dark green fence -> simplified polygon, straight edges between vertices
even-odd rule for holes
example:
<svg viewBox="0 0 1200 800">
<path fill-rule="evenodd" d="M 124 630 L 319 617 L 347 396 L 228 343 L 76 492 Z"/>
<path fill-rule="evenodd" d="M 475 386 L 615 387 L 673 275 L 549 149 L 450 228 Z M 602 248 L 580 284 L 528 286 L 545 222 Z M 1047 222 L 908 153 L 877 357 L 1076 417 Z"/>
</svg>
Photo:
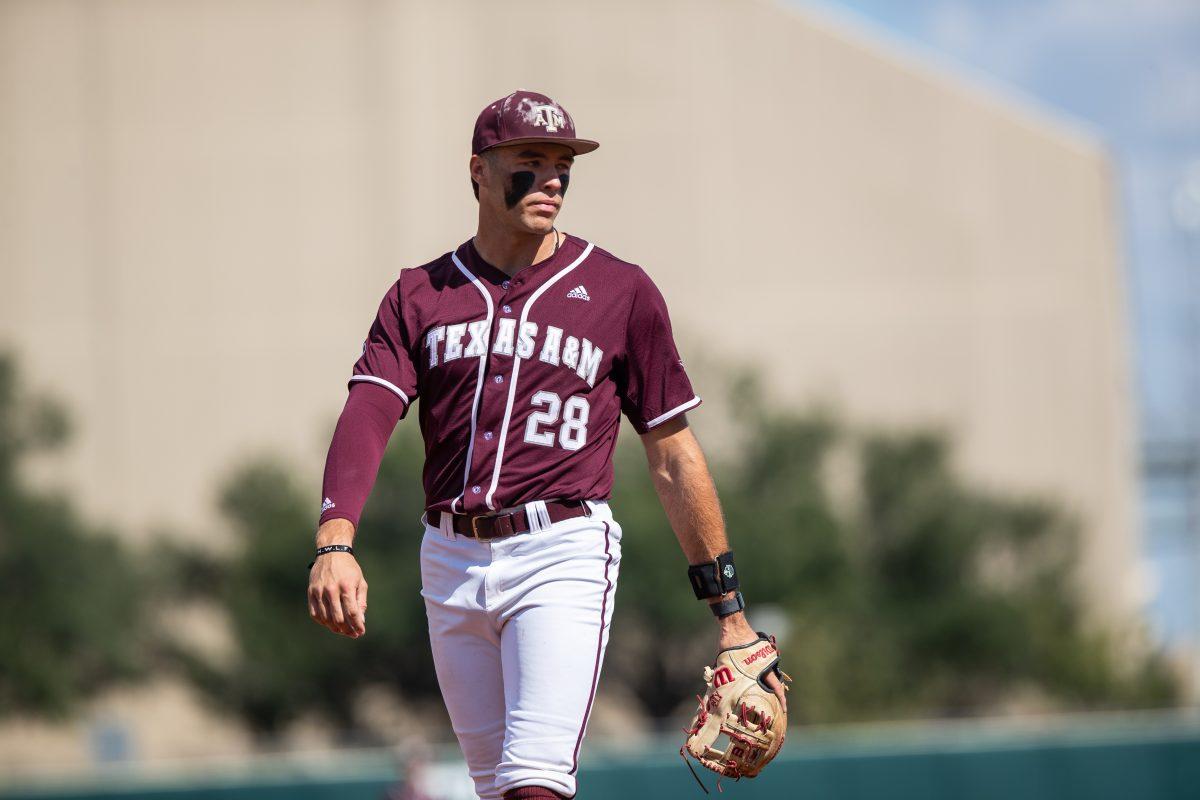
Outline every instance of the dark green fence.
<svg viewBox="0 0 1200 800">
<path fill-rule="evenodd" d="M 889 733 L 792 733 L 784 755 L 761 778 L 739 782 L 723 781 L 723 797 L 824 800 L 1200 800 L 1200 722 L 1179 719 L 1148 724 L 1079 723 L 1042 732 L 1005 732 L 978 725 L 896 729 Z M 259 775 L 220 773 L 153 780 L 106 779 L 104 786 L 42 786 L 0 790 L 0 800 L 360 800 L 379 800 L 394 774 L 385 761 L 378 759 L 350 762 L 340 778 L 331 769 L 305 775 L 264 768 Z M 615 798 L 622 800 L 702 797 L 702 792 L 671 746 L 662 745 L 638 752 L 595 749 L 580 775 L 580 800 Z M 711 791 L 714 780 L 706 771 L 702 774 Z"/>
</svg>

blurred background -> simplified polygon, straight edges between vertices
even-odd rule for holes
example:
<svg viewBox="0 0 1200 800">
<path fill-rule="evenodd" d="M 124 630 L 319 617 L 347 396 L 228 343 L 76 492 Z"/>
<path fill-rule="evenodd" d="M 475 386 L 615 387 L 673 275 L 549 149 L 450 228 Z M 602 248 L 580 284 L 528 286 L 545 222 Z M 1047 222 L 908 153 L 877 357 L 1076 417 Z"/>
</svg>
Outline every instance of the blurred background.
<svg viewBox="0 0 1200 800">
<path fill-rule="evenodd" d="M 380 298 L 401 268 L 428 262 L 473 235 L 476 212 L 466 173 L 471 126 L 480 107 L 520 86 L 553 95 L 603 147 L 578 162 L 560 226 L 646 268 L 663 290 L 704 407 L 689 416 L 713 462 L 756 626 L 777 631 L 793 683 L 793 727 L 783 756 L 759 779 L 725 787 L 730 796 L 832 798 L 1179 798 L 1200 796 L 1200 5 L 1191 0 L 825 0 L 658 0 L 558 3 L 403 0 L 0 0 L 0 798 L 470 798 L 432 672 L 416 568 L 421 449 L 414 424 L 398 427 L 358 534 L 372 597 L 372 629 L 360 642 L 334 637 L 311 623 L 303 600 L 323 459 L 350 370 Z M 715 636 L 683 577 L 684 565 L 626 425 L 612 504 L 628 535 L 611 645 L 585 751 L 580 797 L 682 797 L 700 793 L 676 755 Z"/>
</svg>

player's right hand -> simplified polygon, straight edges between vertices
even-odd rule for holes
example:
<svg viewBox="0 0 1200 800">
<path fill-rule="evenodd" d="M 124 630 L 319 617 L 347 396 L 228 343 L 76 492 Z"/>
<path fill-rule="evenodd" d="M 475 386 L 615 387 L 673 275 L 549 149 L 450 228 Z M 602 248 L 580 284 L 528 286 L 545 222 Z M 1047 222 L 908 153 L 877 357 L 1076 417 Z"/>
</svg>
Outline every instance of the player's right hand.
<svg viewBox="0 0 1200 800">
<path fill-rule="evenodd" d="M 314 621 L 334 632 L 354 639 L 365 634 L 365 616 L 367 605 L 367 585 L 360 567 L 353 554 L 334 552 L 325 554 L 317 558 L 311 570 L 308 591 L 308 602 L 310 615 Z"/>
</svg>

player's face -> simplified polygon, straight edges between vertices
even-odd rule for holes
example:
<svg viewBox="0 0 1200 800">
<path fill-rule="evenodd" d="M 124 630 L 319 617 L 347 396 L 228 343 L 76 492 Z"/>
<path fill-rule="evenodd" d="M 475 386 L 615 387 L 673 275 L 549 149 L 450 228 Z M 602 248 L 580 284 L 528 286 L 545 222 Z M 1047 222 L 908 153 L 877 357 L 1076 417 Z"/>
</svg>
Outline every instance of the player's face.
<svg viewBox="0 0 1200 800">
<path fill-rule="evenodd" d="M 569 182 L 570 171 L 574 158 L 572 148 L 550 142 L 499 147 L 491 151 L 481 166 L 482 172 L 476 179 L 480 185 L 480 202 L 508 225 L 528 233 L 543 234 L 549 233 L 561 208 Z"/>
</svg>

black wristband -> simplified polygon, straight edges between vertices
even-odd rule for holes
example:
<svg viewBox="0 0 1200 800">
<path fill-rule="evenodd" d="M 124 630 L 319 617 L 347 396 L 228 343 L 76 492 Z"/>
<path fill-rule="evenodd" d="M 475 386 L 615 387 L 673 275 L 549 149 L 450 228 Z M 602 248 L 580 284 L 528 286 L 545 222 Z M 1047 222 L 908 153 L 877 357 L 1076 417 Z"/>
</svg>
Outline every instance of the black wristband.
<svg viewBox="0 0 1200 800">
<path fill-rule="evenodd" d="M 709 605 L 715 617 L 723 618 L 743 610 L 745 607 L 745 602 L 741 591 L 735 593 L 734 597 Z"/>
<path fill-rule="evenodd" d="M 741 586 L 734 564 L 732 550 L 717 556 L 712 562 L 689 566 L 688 576 L 697 598 L 702 600 L 720 596 L 731 591 L 735 591 Z"/>
<path fill-rule="evenodd" d="M 316 551 L 316 557 L 332 552 L 344 552 L 353 555 L 354 553 L 353 546 L 336 544 L 319 547 Z M 309 571 L 315 564 L 315 558 L 308 566 Z"/>
</svg>

